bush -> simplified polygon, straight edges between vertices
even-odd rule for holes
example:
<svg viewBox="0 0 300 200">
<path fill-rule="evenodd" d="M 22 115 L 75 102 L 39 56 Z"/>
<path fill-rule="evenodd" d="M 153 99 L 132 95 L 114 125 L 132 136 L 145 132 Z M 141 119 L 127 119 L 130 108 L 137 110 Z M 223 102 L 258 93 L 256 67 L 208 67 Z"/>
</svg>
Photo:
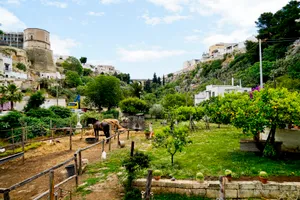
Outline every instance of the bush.
<svg viewBox="0 0 300 200">
<path fill-rule="evenodd" d="M 67 118 L 71 116 L 71 114 L 72 114 L 70 109 L 68 108 L 67 108 L 60 106 L 52 106 L 48 109 L 51 111 L 56 115 L 61 118 Z"/>
<path fill-rule="evenodd" d="M 16 111 L 12 111 L 14 112 L 10 112 L 6 115 L 0 118 L 0 130 L 10 129 L 12 128 L 16 128 L 21 126 L 19 119 L 21 119 L 23 115 L 20 112 Z M 4 138 L 9 137 L 11 133 L 9 131 L 7 132 L 0 132 L 0 138 Z"/>
<path fill-rule="evenodd" d="M 104 114 L 103 117 L 103 119 L 113 119 L 114 118 L 113 114 Z"/>
<path fill-rule="evenodd" d="M 42 92 L 41 91 L 37 91 L 37 92 L 31 95 L 29 100 L 25 108 L 24 109 L 25 111 L 29 111 L 31 109 L 36 109 L 40 107 L 45 101 L 45 97 L 44 97 Z"/>
<path fill-rule="evenodd" d="M 151 116 L 152 115 L 159 119 L 161 119 L 164 115 L 164 109 L 162 105 L 160 104 L 155 104 L 150 108 L 149 112 Z"/>
<path fill-rule="evenodd" d="M 26 66 L 22 63 L 17 63 L 16 68 L 17 68 L 25 72 L 26 72 Z"/>
<path fill-rule="evenodd" d="M 50 110 L 42 108 L 37 108 L 39 109 L 32 109 L 27 112 L 26 113 L 27 116 L 32 117 L 38 118 L 45 117 L 53 117 L 54 119 L 55 115 L 54 112 L 53 112 Z"/>
<path fill-rule="evenodd" d="M 47 135 L 47 131 L 46 126 L 41 120 L 39 123 L 34 124 L 34 125 L 29 127 L 28 138 L 33 138 L 39 136 L 43 136 Z"/>
<path fill-rule="evenodd" d="M 106 111 L 102 113 L 104 115 L 102 116 L 107 115 L 111 114 L 113 117 L 111 118 L 118 119 L 119 117 L 119 111 L 115 109 L 111 109 L 111 110 Z"/>
<path fill-rule="evenodd" d="M 128 98 L 120 102 L 120 107 L 122 111 L 122 112 L 131 114 L 142 113 L 148 112 L 147 111 L 148 109 L 147 104 L 146 102 L 140 99 L 136 98 Z"/>
</svg>

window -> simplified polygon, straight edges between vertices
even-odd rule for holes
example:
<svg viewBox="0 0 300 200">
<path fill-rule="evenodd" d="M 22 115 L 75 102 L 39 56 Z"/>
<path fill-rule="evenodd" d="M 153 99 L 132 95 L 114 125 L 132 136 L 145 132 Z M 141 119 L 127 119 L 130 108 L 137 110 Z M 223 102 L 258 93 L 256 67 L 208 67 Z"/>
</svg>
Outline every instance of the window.
<svg viewBox="0 0 300 200">
<path fill-rule="evenodd" d="M 6 63 L 4 64 L 5 66 L 5 71 L 9 71 L 9 67 L 10 65 Z"/>
<path fill-rule="evenodd" d="M 30 36 L 31 40 L 33 40 L 33 35 Z"/>
<path fill-rule="evenodd" d="M 212 97 L 215 97 L 215 92 L 212 92 Z"/>
</svg>

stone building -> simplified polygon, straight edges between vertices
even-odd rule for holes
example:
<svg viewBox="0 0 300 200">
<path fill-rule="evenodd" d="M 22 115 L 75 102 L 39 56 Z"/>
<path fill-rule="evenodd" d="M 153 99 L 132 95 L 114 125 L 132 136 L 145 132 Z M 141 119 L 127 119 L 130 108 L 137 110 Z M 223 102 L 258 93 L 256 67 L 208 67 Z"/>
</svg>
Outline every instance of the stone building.
<svg viewBox="0 0 300 200">
<path fill-rule="evenodd" d="M 23 47 L 23 43 L 24 41 L 23 34 L 24 36 L 23 32 L 5 32 L 4 34 L 0 35 L 0 46 L 9 46 L 18 48 L 22 49 Z"/>
<path fill-rule="evenodd" d="M 51 50 L 50 43 L 50 33 L 47 31 L 42 29 L 34 28 L 29 28 L 24 30 L 24 49 L 33 48 L 40 48 L 44 49 Z"/>
<path fill-rule="evenodd" d="M 28 60 L 32 63 L 32 69 L 36 71 L 43 72 L 56 72 L 56 67 L 53 60 L 53 53 L 51 49 L 50 38 L 50 33 L 47 31 L 42 29 L 36 28 L 29 28 L 24 30 L 24 48 L 26 51 L 28 56 Z"/>
</svg>

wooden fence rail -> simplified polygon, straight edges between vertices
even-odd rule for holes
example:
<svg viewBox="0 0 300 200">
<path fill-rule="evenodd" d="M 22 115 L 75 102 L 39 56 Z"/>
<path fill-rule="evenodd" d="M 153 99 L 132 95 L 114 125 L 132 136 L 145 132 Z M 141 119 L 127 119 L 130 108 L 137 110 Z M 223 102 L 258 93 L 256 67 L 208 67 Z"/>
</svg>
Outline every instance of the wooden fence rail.
<svg viewBox="0 0 300 200">
<path fill-rule="evenodd" d="M 59 187 L 73 179 L 75 179 L 76 189 L 78 186 L 78 175 L 82 175 L 82 159 L 81 152 L 82 152 L 96 146 L 100 144 L 102 144 L 102 152 L 104 151 L 104 147 L 106 139 L 107 140 L 109 140 L 109 150 L 111 150 L 111 140 L 117 136 L 118 141 L 117 142 L 118 147 L 120 143 L 120 133 L 118 130 L 115 134 L 94 144 L 88 146 L 84 148 L 79 149 L 75 152 L 73 157 L 68 159 L 63 162 L 41 172 L 33 176 L 13 185 L 8 188 L 0 188 L 0 193 L 4 194 L 4 200 L 10 200 L 10 195 L 8 194 L 12 191 L 29 183 L 46 174 L 49 174 L 49 190 L 46 191 L 40 194 L 34 198 L 34 200 L 38 200 L 46 196 L 47 195 L 49 195 L 50 199 L 54 199 L 54 195 L 55 189 L 59 188 Z M 74 165 L 75 175 L 72 176 L 55 185 L 54 184 L 54 170 L 59 168 L 67 164 L 72 161 L 74 161 Z M 20 155 L 22 155 L 21 152 Z M 0 162 L 1 164 L 1 159 Z"/>
</svg>

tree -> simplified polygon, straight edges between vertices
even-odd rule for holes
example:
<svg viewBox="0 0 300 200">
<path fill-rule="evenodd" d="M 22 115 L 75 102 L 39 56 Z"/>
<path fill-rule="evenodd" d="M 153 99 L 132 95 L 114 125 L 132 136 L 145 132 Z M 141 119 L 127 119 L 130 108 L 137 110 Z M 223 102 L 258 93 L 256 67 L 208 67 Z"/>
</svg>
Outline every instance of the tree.
<svg viewBox="0 0 300 200">
<path fill-rule="evenodd" d="M 130 84 L 130 74 L 121 73 L 119 74 L 115 73 L 115 75 L 113 75 L 122 81 L 128 84 Z"/>
<path fill-rule="evenodd" d="M 37 92 L 31 95 L 27 104 L 24 109 L 25 111 L 26 112 L 30 110 L 31 109 L 36 109 L 40 107 L 45 101 L 45 98 L 42 92 L 41 91 L 37 91 Z"/>
<path fill-rule="evenodd" d="M 159 77 L 158 76 L 157 81 L 158 85 L 161 86 L 161 78 Z"/>
<path fill-rule="evenodd" d="M 146 103 L 145 101 L 135 97 L 133 98 L 128 98 L 121 101 L 119 105 L 122 112 L 132 114 L 140 113 L 144 113 L 147 112 L 148 108 Z"/>
<path fill-rule="evenodd" d="M 151 81 L 148 79 L 145 83 L 144 87 L 144 91 L 148 93 L 151 93 Z"/>
<path fill-rule="evenodd" d="M 193 105 L 193 98 L 192 100 L 189 96 L 188 99 L 185 94 L 181 94 L 178 93 L 174 94 L 167 94 L 167 95 L 163 97 L 162 102 L 163 107 L 167 110 L 175 108 L 186 105 L 186 103 L 191 106 Z"/>
<path fill-rule="evenodd" d="M 66 84 L 69 88 L 73 88 L 78 86 L 82 84 L 82 81 L 80 77 L 77 72 L 73 71 L 68 71 L 66 74 L 65 82 Z"/>
<path fill-rule="evenodd" d="M 120 101 L 122 98 L 122 92 L 120 86 L 120 80 L 115 77 L 111 76 L 98 75 L 94 80 L 94 81 L 89 82 L 86 87 L 86 95 L 91 101 L 91 102 L 99 108 L 99 111 L 102 107 L 103 106 L 108 107 L 109 110 L 112 106 L 117 106 Z"/>
<path fill-rule="evenodd" d="M 157 83 L 157 78 L 156 73 L 154 73 L 152 82 L 155 83 Z"/>
<path fill-rule="evenodd" d="M 81 64 L 77 58 L 71 56 L 69 57 L 62 63 L 62 67 L 66 70 L 69 71 L 73 71 L 77 72 L 80 77 L 83 73 L 83 66 L 82 68 Z"/>
<path fill-rule="evenodd" d="M 7 101 L 8 103 L 7 94 L 6 96 L 7 92 L 7 87 L 2 85 L 0 85 L 0 103 L 2 108 L 1 111 L 2 113 L 3 106 Z"/>
<path fill-rule="evenodd" d="M 188 138 L 188 129 L 185 127 L 174 127 L 174 125 L 169 126 L 171 127 L 167 127 L 163 128 L 163 130 L 159 132 L 160 131 L 157 132 L 154 138 L 154 145 L 157 149 L 161 147 L 167 149 L 167 151 L 171 156 L 171 160 L 172 166 L 174 163 L 174 156 L 177 152 L 181 152 L 186 145 L 191 142 Z"/>
<path fill-rule="evenodd" d="M 4 33 L 1 29 L 0 31 L 0 35 L 4 34 Z"/>
<path fill-rule="evenodd" d="M 162 105 L 160 104 L 155 104 L 150 108 L 149 112 L 151 116 L 155 116 L 156 119 L 161 119 L 163 117 L 164 113 L 164 109 Z"/>
<path fill-rule="evenodd" d="M 157 102 L 157 98 L 156 98 L 155 94 L 151 93 L 147 93 L 142 96 L 142 100 L 146 101 L 148 107 L 150 108 Z"/>
<path fill-rule="evenodd" d="M 84 69 L 83 74 L 83 76 L 89 76 L 94 72 L 90 69 L 88 69 L 84 68 L 83 71 Z"/>
<path fill-rule="evenodd" d="M 12 103 L 17 102 L 18 102 L 22 101 L 23 97 L 23 94 L 18 87 L 14 84 L 9 84 L 7 87 L 7 100 L 11 102 L 11 107 L 12 111 L 14 108 L 14 104 Z"/>
<path fill-rule="evenodd" d="M 82 57 L 79 59 L 82 64 L 86 64 L 87 60 L 87 58 L 86 57 Z"/>
<path fill-rule="evenodd" d="M 143 88 L 141 84 L 142 83 L 136 82 L 135 82 L 131 84 L 132 90 L 133 97 L 134 96 L 140 98 L 140 96 L 142 92 L 142 88 Z"/>
<path fill-rule="evenodd" d="M 72 113 L 70 109 L 65 107 L 59 106 L 52 106 L 48 109 L 51 111 L 57 116 L 60 118 L 67 118 L 71 117 Z"/>
<path fill-rule="evenodd" d="M 163 78 L 162 83 L 164 87 L 165 85 L 165 76 L 163 74 Z"/>
<path fill-rule="evenodd" d="M 267 43 L 269 39 L 272 42 L 266 46 L 268 48 L 267 52 L 268 56 L 268 59 L 272 58 L 272 60 L 284 57 L 288 47 L 298 38 L 300 29 L 300 24 L 295 21 L 299 18 L 300 8 L 300 2 L 292 0 L 285 6 L 274 14 L 270 13 L 263 13 L 258 19 L 256 23 L 258 30 L 258 34 L 257 38 L 267 41 Z M 268 47 L 272 45 L 272 48 Z"/>
</svg>

